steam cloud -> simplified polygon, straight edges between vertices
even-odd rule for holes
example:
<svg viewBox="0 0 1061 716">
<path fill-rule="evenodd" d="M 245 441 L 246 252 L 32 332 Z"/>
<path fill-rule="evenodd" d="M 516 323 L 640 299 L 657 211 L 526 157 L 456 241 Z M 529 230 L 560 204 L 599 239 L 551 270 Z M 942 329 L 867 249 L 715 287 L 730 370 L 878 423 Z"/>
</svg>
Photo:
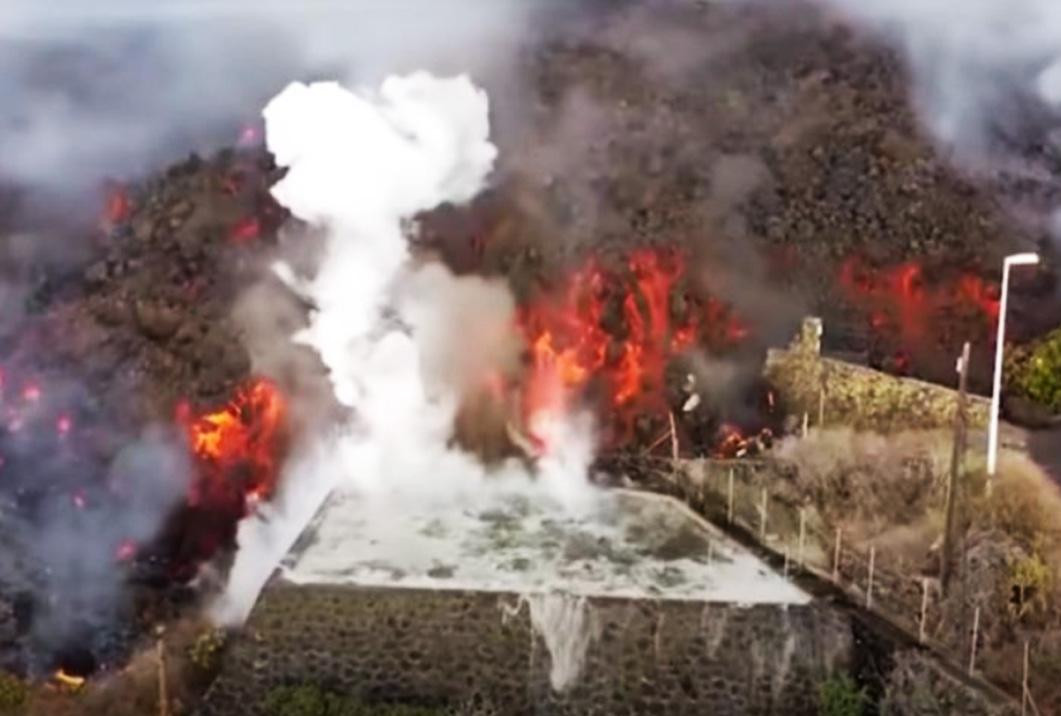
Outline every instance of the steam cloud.
<svg viewBox="0 0 1061 716">
<path fill-rule="evenodd" d="M 325 251 L 316 275 L 303 280 L 284 263 L 276 271 L 316 306 L 309 327 L 295 337 L 318 352 L 328 370 L 337 400 L 354 413 L 352 422 L 308 447 L 292 464 L 268 525 L 253 519 L 241 524 L 240 545 L 226 598 L 218 607 L 218 618 L 234 622 L 245 615 L 263 582 L 334 485 L 379 502 L 381 517 L 414 499 L 438 506 L 468 503 L 495 489 L 532 489 L 574 505 L 587 495 L 586 471 L 592 456 L 592 427 L 585 419 L 551 415 L 536 427 L 551 448 L 538 464 L 538 483 L 522 465 L 509 464 L 492 474 L 472 456 L 449 445 L 460 399 L 470 377 L 509 355 L 506 335 L 511 323 L 512 299 L 502 285 L 453 277 L 442 265 L 411 266 L 407 239 L 408 221 L 416 214 L 445 202 L 464 203 L 480 192 L 498 154 L 490 140 L 488 97 L 465 76 L 444 80 L 420 73 L 385 79 L 378 92 L 354 94 L 333 83 L 293 84 L 271 101 L 264 111 L 268 147 L 288 173 L 273 189 L 274 196 L 298 218 L 327 230 Z"/>
<path fill-rule="evenodd" d="M 532 12 L 545 3 L 516 0 L 312 0 L 294 3 L 281 0 L 163 0 L 146 4 L 130 0 L 73 0 L 54 7 L 34 0 L 9 0 L 0 7 L 0 128 L 0 179 L 66 193 L 89 188 L 103 176 L 123 177 L 145 172 L 181 153 L 227 146 L 267 99 L 292 80 L 331 76 L 354 84 L 376 82 L 386 73 L 424 66 L 497 75 L 512 52 L 503 52 L 525 34 Z"/>
</svg>

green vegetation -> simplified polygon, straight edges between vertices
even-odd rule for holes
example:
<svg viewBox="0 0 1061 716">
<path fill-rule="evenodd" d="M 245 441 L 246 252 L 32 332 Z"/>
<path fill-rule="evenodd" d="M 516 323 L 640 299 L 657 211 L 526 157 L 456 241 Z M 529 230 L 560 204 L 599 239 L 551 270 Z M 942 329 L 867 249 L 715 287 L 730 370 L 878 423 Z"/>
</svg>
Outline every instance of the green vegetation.
<svg viewBox="0 0 1061 716">
<path fill-rule="evenodd" d="M 861 716 L 869 702 L 866 692 L 855 684 L 854 680 L 846 674 L 835 674 L 821 684 L 819 691 L 819 716 Z"/>
<path fill-rule="evenodd" d="M 195 666 L 204 671 L 211 672 L 217 668 L 220 656 L 225 644 L 225 633 L 218 629 L 208 629 L 200 634 L 188 649 L 188 657 Z"/>
<path fill-rule="evenodd" d="M 270 716 L 442 716 L 443 711 L 435 708 L 393 704 L 366 704 L 357 699 L 329 692 L 315 685 L 299 685 L 276 688 L 270 691 L 266 698 L 266 713 Z"/>
<path fill-rule="evenodd" d="M 1012 565 L 1012 573 L 1011 580 L 1015 594 L 1010 603 L 1012 609 L 1018 618 L 1034 612 L 1044 611 L 1047 607 L 1047 597 L 1049 593 L 1051 578 L 1050 569 L 1038 554 L 1033 555 L 1015 561 Z"/>
<path fill-rule="evenodd" d="M 12 713 L 24 704 L 27 698 L 27 687 L 21 680 L 14 676 L 4 672 L 0 672 L 0 714 L 7 714 Z"/>
<path fill-rule="evenodd" d="M 1017 392 L 1055 412 L 1061 412 L 1061 329 L 1057 329 L 1030 347 L 1022 349 L 1013 349 L 1009 368 L 1011 385 Z"/>
</svg>

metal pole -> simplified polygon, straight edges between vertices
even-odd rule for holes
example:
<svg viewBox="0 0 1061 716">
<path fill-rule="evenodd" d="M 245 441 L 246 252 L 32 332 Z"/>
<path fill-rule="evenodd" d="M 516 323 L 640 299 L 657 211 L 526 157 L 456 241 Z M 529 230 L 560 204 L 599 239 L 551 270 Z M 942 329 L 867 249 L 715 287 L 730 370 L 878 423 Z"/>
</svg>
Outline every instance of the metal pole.
<svg viewBox="0 0 1061 716">
<path fill-rule="evenodd" d="M 1003 362 L 1006 314 L 1007 310 L 1009 283 L 1010 263 L 1008 259 L 1004 262 L 997 333 L 992 398 L 988 437 L 987 470 L 989 476 L 994 477 L 997 468 L 998 430 Z"/>
<path fill-rule="evenodd" d="M 1040 258 L 1036 253 L 1022 253 L 1008 256 L 1004 259 L 999 311 L 998 330 L 996 340 L 996 349 L 991 410 L 988 439 L 987 470 L 989 477 L 994 477 L 997 468 L 999 419 L 1005 333 L 1005 325 L 1008 302 L 1010 268 L 1015 265 L 1026 266 L 1039 264 Z M 988 480 L 989 489 L 993 480 Z"/>
<path fill-rule="evenodd" d="M 970 343 L 965 341 L 958 365 L 959 377 L 959 389 L 955 419 L 955 430 L 950 473 L 946 494 L 945 515 L 945 522 L 941 555 L 941 584 L 944 595 L 946 595 L 952 572 L 954 555 L 954 525 L 956 513 L 958 482 L 962 468 L 966 438 L 966 400 L 968 367 L 970 356 Z"/>
</svg>

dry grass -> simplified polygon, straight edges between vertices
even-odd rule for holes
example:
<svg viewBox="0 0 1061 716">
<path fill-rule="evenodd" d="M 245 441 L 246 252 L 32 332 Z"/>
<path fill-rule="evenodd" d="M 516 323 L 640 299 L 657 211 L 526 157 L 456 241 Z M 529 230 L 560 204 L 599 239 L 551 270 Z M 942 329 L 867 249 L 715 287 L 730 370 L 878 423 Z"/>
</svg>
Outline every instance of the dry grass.
<svg viewBox="0 0 1061 716">
<path fill-rule="evenodd" d="M 935 636 L 951 643 L 960 651 L 966 648 L 970 616 L 974 607 L 982 607 L 980 668 L 987 677 L 1006 688 L 1019 689 L 1024 639 L 1031 639 L 1041 662 L 1033 672 L 1051 676 L 1033 680 L 1035 696 L 1045 713 L 1061 713 L 1061 684 L 1054 676 L 1061 675 L 1061 532 L 1061 490 L 1040 467 L 1024 454 L 1002 452 L 998 474 L 988 491 L 982 454 L 970 449 L 962 484 L 960 529 L 964 531 L 969 565 L 945 606 L 944 631 Z M 951 435 L 945 431 L 912 432 L 886 437 L 843 429 L 812 431 L 806 439 L 788 439 L 778 447 L 778 456 L 796 466 L 798 490 L 815 505 L 829 526 L 841 526 L 854 544 L 873 544 L 892 564 L 937 565 L 951 455 Z"/>
<path fill-rule="evenodd" d="M 121 670 L 89 681 L 78 691 L 62 688 L 53 683 L 41 684 L 32 690 L 24 710 L 25 716 L 145 716 L 159 713 L 159 673 L 156 647 L 150 644 L 136 654 L 127 666 Z M 190 648 L 208 627 L 200 622 L 190 620 L 169 625 L 165 638 L 166 678 L 172 716 L 188 715 L 213 676 L 195 665 L 188 656 Z"/>
<path fill-rule="evenodd" d="M 797 488 L 811 500 L 829 524 L 844 527 L 846 531 L 859 540 L 876 539 L 888 535 L 898 544 L 916 541 L 939 524 L 938 511 L 942 504 L 949 464 L 949 444 L 945 433 L 937 431 L 908 432 L 885 437 L 841 428 L 811 431 L 805 439 L 788 438 L 777 447 L 777 456 L 797 467 Z"/>
</svg>

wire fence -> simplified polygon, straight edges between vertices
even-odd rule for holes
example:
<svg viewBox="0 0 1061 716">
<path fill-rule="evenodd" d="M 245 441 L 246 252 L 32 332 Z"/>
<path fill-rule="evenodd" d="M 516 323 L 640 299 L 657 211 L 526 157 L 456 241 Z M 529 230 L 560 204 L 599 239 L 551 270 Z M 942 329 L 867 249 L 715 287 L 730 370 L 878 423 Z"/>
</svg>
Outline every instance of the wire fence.
<svg viewBox="0 0 1061 716">
<path fill-rule="evenodd" d="M 783 560 L 786 573 L 810 572 L 845 592 L 855 603 L 897 625 L 924 645 L 963 667 L 970 676 L 979 676 L 978 656 L 982 612 L 978 606 L 961 615 L 966 627 L 948 623 L 938 579 L 926 577 L 909 561 L 870 542 L 856 540 L 852 534 L 825 525 L 817 515 L 792 494 L 785 494 L 774 462 L 747 460 L 661 460 L 639 476 L 647 488 L 679 498 L 715 525 L 731 525 L 750 535 Z M 1022 714 L 1038 714 L 1029 685 L 1030 653 L 1026 642 L 1020 700 Z"/>
</svg>

